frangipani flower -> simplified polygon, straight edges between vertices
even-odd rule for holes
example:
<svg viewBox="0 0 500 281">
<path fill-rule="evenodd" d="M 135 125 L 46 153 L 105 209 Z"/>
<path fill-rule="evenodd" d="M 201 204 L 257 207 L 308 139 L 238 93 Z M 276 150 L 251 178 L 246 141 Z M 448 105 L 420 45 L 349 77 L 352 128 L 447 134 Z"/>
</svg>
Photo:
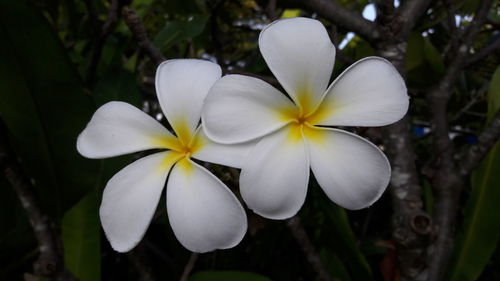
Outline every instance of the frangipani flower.
<svg viewBox="0 0 500 281">
<path fill-rule="evenodd" d="M 98 109 L 85 129 L 78 138 L 77 147 L 80 153 L 89 158 L 105 158 L 150 149 L 166 149 L 140 159 L 127 166 L 111 178 L 105 188 L 100 209 L 101 222 L 108 240 L 116 251 L 125 252 L 137 245 L 144 235 L 146 230 L 152 219 L 168 175 L 166 199 L 168 216 L 173 232 L 182 245 L 193 252 L 205 252 L 213 250 L 233 247 L 241 241 L 247 229 L 246 215 L 240 203 L 226 186 L 206 169 L 191 160 L 193 158 L 240 168 L 240 160 L 248 151 L 248 145 L 227 146 L 214 143 L 205 136 L 199 125 L 203 100 L 213 84 L 221 75 L 220 66 L 207 61 L 187 59 L 165 61 L 158 67 L 156 75 L 156 90 L 161 107 L 176 135 L 171 133 L 157 121 L 140 110 L 124 102 L 109 102 Z"/>
<path fill-rule="evenodd" d="M 275 21 L 260 33 L 259 44 L 260 50 L 269 67 L 289 96 L 291 100 L 270 85 L 259 79 L 238 75 L 229 75 L 218 80 L 209 92 L 203 109 L 202 118 L 207 136 L 218 143 L 233 144 L 260 139 L 243 162 L 240 183 L 241 194 L 248 206 L 258 214 L 273 219 L 284 219 L 296 214 L 305 200 L 311 169 L 322 189 L 331 200 L 347 209 L 359 209 L 369 206 L 379 198 L 387 186 L 390 179 L 390 165 L 386 157 L 375 145 L 356 135 L 339 129 L 330 128 L 325 126 L 382 126 L 398 121 L 407 111 L 409 102 L 404 81 L 393 66 L 383 58 L 369 57 L 355 63 L 345 71 L 327 88 L 334 64 L 335 50 L 324 27 L 319 21 L 305 18 L 295 18 Z"/>
</svg>

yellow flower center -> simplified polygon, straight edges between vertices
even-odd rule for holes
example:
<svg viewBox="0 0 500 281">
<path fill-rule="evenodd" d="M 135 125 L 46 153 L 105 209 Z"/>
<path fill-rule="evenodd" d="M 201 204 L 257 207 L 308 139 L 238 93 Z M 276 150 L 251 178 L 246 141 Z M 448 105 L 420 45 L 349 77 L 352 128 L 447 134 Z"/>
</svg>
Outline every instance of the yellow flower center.
<svg viewBox="0 0 500 281">
<path fill-rule="evenodd" d="M 323 137 L 323 133 L 321 129 L 315 126 L 314 127 L 313 118 L 314 114 L 305 114 L 298 109 L 292 111 L 284 112 L 286 120 L 291 121 L 290 128 L 290 133 L 288 139 L 293 142 L 301 141 L 303 136 L 309 140 L 320 141 Z"/>
<path fill-rule="evenodd" d="M 154 144 L 159 148 L 162 148 L 172 150 L 174 152 L 170 158 L 165 159 L 165 165 L 172 164 L 172 161 L 176 162 L 187 172 L 191 170 L 192 166 L 188 160 L 191 156 L 202 148 L 203 144 L 203 139 L 199 137 L 195 134 L 191 132 L 186 122 L 178 122 L 172 125 L 177 136 L 172 135 L 170 136 L 153 137 Z"/>
</svg>

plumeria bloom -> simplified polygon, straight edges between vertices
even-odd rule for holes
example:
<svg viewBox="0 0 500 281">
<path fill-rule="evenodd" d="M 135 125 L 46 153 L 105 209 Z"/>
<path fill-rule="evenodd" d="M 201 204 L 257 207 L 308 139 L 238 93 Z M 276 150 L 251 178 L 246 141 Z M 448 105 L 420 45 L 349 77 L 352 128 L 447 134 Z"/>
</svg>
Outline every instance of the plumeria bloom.
<svg viewBox="0 0 500 281">
<path fill-rule="evenodd" d="M 334 64 L 335 50 L 324 27 L 319 21 L 305 18 L 276 20 L 262 31 L 259 38 L 260 51 L 271 70 L 291 99 L 262 80 L 240 75 L 229 75 L 218 80 L 209 92 L 203 109 L 202 118 L 207 136 L 218 143 L 233 144 L 258 140 L 244 161 L 240 178 L 240 188 L 243 199 L 254 212 L 271 219 L 284 219 L 296 214 L 305 200 L 311 170 L 323 190 L 332 201 L 348 209 L 359 209 L 372 205 L 381 195 L 389 183 L 391 172 L 390 165 L 384 154 L 372 143 L 354 134 L 327 126 L 382 126 L 398 121 L 407 112 L 409 101 L 403 79 L 389 62 L 382 58 L 370 57 L 358 61 L 346 70 L 327 88 Z"/>
<path fill-rule="evenodd" d="M 192 161 L 191 158 L 237 167 L 248 150 L 246 145 L 227 146 L 214 143 L 205 136 L 199 125 L 202 105 L 204 99 L 213 83 L 222 76 L 220 66 L 210 62 L 192 59 L 167 60 L 158 67 L 156 75 L 156 90 L 161 107 L 175 134 L 171 133 L 157 121 L 142 111 L 124 102 L 109 102 L 98 109 L 87 126 L 78 138 L 77 147 L 80 153 L 89 158 L 105 158 L 150 149 L 161 149 L 162 151 L 151 154 L 136 161 L 127 166 L 111 178 L 104 189 L 100 212 L 100 219 L 106 235 L 115 251 L 125 252 L 137 245 L 144 235 L 146 230 L 152 219 L 168 175 L 166 202 L 169 221 L 175 235 L 182 245 L 193 252 L 205 252 L 213 250 L 233 247 L 241 241 L 247 229 L 246 215 L 241 205 L 232 193 L 222 182 L 203 167 Z"/>
</svg>

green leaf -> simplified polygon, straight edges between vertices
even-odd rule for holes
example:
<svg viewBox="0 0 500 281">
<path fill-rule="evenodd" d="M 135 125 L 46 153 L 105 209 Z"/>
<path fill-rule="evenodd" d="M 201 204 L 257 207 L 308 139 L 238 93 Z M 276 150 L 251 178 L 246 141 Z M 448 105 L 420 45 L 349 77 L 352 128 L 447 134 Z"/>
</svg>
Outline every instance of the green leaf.
<svg viewBox="0 0 500 281">
<path fill-rule="evenodd" d="M 0 35 L 2 39 L 0 46 L 0 117 L 6 125 L 10 135 L 11 142 L 27 174 L 32 178 L 45 210 L 58 217 L 68 208 L 76 202 L 95 185 L 99 171 L 99 162 L 83 158 L 76 152 L 76 138 L 87 122 L 95 109 L 94 104 L 84 90 L 77 72 L 71 64 L 64 48 L 56 34 L 42 14 L 25 0 L 14 1 L 0 0 Z"/>
<path fill-rule="evenodd" d="M 154 44 L 159 47 L 162 51 L 166 51 L 172 46 L 176 44 L 185 40 L 193 38 L 202 33 L 208 20 L 208 15 L 199 14 L 195 14 L 186 18 L 185 20 L 175 20 L 168 22 L 160 32 L 155 36 L 154 40 Z"/>
<path fill-rule="evenodd" d="M 241 281 L 271 281 L 271 279 L 261 275 L 254 273 L 250 272 L 236 271 L 203 271 L 193 274 L 187 281 L 236 281 L 234 280 Z"/>
<path fill-rule="evenodd" d="M 373 279 L 370 267 L 364 256 L 359 249 L 357 245 L 355 236 L 349 224 L 349 220 L 344 209 L 330 202 L 323 204 L 323 212 L 326 217 L 326 221 L 323 225 L 332 225 L 332 228 L 326 234 L 328 236 L 323 239 L 328 243 L 334 243 L 337 245 L 329 245 L 336 250 L 337 256 L 341 257 L 348 270 L 350 273 L 352 280 L 359 280 L 368 281 Z"/>
<path fill-rule="evenodd" d="M 351 279 L 347 270 L 345 266 L 337 255 L 334 255 L 330 250 L 329 252 L 326 248 L 322 248 L 320 252 L 321 259 L 326 267 L 333 278 L 334 281 L 338 280 L 347 281 L 351 281 Z"/>
<path fill-rule="evenodd" d="M 494 73 L 490 83 L 488 94 L 488 111 L 487 115 L 488 117 L 488 121 L 490 121 L 498 110 L 500 109 L 500 67 L 499 65 Z"/>
<path fill-rule="evenodd" d="M 65 214 L 62 221 L 62 237 L 64 248 L 64 261 L 67 268 L 72 273 L 81 281 L 99 281 L 101 274 L 100 229 L 98 214 L 98 199 L 97 192 L 93 191 L 86 196 Z"/>
<path fill-rule="evenodd" d="M 303 221 L 305 227 L 317 228 L 318 224 L 322 226 L 317 232 L 316 240 L 321 242 L 321 250 L 327 249 L 337 257 L 349 274 L 351 280 L 368 281 L 373 280 L 371 269 L 364 255 L 360 250 L 354 233 L 351 228 L 347 214 L 345 210 L 332 202 L 321 192 L 321 189 L 315 180 L 310 182 L 310 202 L 313 202 L 314 208 L 310 210 Z M 333 274 L 334 277 L 340 278 L 342 275 Z"/>
<path fill-rule="evenodd" d="M 425 55 L 425 41 L 421 34 L 414 31 L 410 36 L 407 46 L 407 50 L 405 60 L 405 69 L 407 72 L 412 70 L 424 63 Z"/>
<path fill-rule="evenodd" d="M 119 69 L 112 72 L 110 72 L 99 80 L 93 94 L 95 100 L 98 106 L 102 105 L 110 101 L 121 101 L 129 103 L 137 107 L 140 106 L 140 93 L 136 83 L 136 76 L 131 72 L 123 69 Z"/>
<path fill-rule="evenodd" d="M 435 73 L 442 74 L 445 72 L 445 68 L 443 60 L 438 50 L 437 50 L 429 39 L 430 38 L 425 38 L 424 41 L 424 51 L 425 61 L 429 64 L 431 68 Z"/>
<path fill-rule="evenodd" d="M 463 227 L 458 236 L 457 243 L 457 249 L 453 257 L 449 280 L 454 281 L 468 281 L 477 279 L 489 261 L 497 246 L 500 235 L 500 213 L 498 209 L 500 202 L 500 173 L 500 143 L 497 143 L 473 174 L 472 179 L 472 188 L 471 197 L 465 208 L 465 217 Z M 500 67 L 497 67 L 490 84 L 489 95 L 488 99 L 489 103 L 488 117 L 489 121 L 500 108 Z"/>
</svg>

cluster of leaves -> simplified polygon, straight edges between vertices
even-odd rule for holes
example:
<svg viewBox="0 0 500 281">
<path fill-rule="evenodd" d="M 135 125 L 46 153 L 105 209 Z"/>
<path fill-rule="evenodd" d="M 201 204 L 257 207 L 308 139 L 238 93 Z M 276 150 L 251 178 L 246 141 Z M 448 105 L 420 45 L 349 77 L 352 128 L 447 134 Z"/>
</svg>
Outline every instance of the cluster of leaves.
<svg viewBox="0 0 500 281">
<path fill-rule="evenodd" d="M 88 160 L 78 155 L 75 145 L 77 137 L 97 107 L 111 100 L 126 101 L 139 107 L 158 119 L 162 118 L 154 93 L 153 81 L 155 65 L 137 45 L 125 23 L 120 20 L 101 46 L 97 43 L 110 6 L 108 2 L 101 0 L 72 1 L 58 0 L 0 0 L 0 30 L 2 41 L 0 45 L 0 119 L 6 128 L 12 147 L 35 188 L 43 209 L 50 215 L 61 237 L 66 267 L 80 280 L 136 280 L 150 274 L 158 279 L 179 279 L 190 254 L 179 245 L 169 227 L 164 208 L 160 208 L 143 242 L 131 254 L 121 255 L 111 250 L 102 233 L 98 218 L 100 195 L 107 180 L 119 169 L 132 161 L 132 155 L 102 161 Z M 167 58 L 197 57 L 217 61 L 226 72 L 241 71 L 263 76 L 271 76 L 258 50 L 257 41 L 260 30 L 274 16 L 266 10 L 267 1 L 241 0 L 237 1 L 201 0 L 170 1 L 136 0 L 130 4 L 139 16 L 151 39 Z M 299 215 L 324 264 L 334 280 L 390 280 L 397 270 L 394 246 L 391 241 L 391 203 L 388 194 L 370 209 L 348 213 L 328 200 L 313 179 L 305 206 Z M 191 281 L 226 280 L 314 280 L 317 276 L 283 221 L 268 221 L 249 213 L 249 233 L 240 245 L 233 249 L 202 255 L 196 264 Z M 500 277 L 497 243 L 500 233 L 498 208 L 500 177 L 494 172 L 500 170 L 500 148 L 497 144 L 475 173 L 471 184 L 464 193 L 463 224 L 460 229 L 455 256 L 451 267 L 450 280 L 492 280 Z M 447 24 L 447 12 L 441 1 L 436 1 L 414 29 L 407 47 L 406 78 L 412 101 L 411 115 L 419 165 L 423 166 L 433 159 L 428 112 L 424 92 L 444 74 L 449 49 L 458 47 L 448 44 L 456 32 Z M 480 130 L 499 108 L 500 84 L 499 57 L 491 56 L 479 63 L 466 67 L 448 111 L 455 142 L 460 146 L 472 142 Z M 31 265 L 38 255 L 37 244 L 24 211 L 7 181 L 0 176 L 0 280 L 18 280 L 23 272 L 32 272 Z M 355 36 L 342 51 L 344 59 L 337 59 L 334 77 L 351 62 L 375 53 L 368 43 Z M 499 18 L 490 17 L 473 49 L 478 50 L 498 37 Z M 459 27 L 468 25 L 478 1 L 462 1 L 456 12 Z M 272 12 L 278 16 L 288 15 L 317 16 L 302 10 L 289 10 L 286 0 Z M 369 1 L 340 1 L 352 10 L 360 13 Z M 92 56 L 98 47 L 103 49 L 96 68 L 92 72 Z M 348 31 L 337 28 L 334 41 L 345 39 Z M 424 193 L 426 205 L 432 206 L 432 193 L 428 190 Z M 215 171 L 232 186 L 235 178 L 225 177 L 225 171 Z M 376 134 L 365 133 L 377 143 Z M 327 27 L 332 27 L 331 22 L 321 19 Z"/>
</svg>

